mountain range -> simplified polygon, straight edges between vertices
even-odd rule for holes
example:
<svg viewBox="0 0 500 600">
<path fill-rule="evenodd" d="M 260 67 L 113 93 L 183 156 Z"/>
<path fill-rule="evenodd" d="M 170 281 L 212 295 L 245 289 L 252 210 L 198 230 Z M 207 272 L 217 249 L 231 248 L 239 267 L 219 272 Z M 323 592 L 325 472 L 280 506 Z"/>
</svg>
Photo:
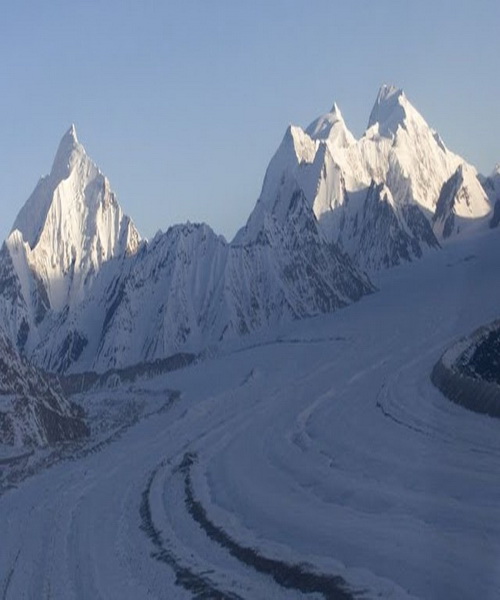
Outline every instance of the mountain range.
<svg viewBox="0 0 500 600">
<path fill-rule="evenodd" d="M 443 243 L 481 227 L 496 226 L 500 220 L 500 167 L 489 177 L 480 177 L 475 168 L 450 150 L 409 101 L 403 91 L 385 85 L 380 89 L 364 135 L 358 140 L 349 131 L 337 105 L 304 129 L 290 125 L 267 170 L 259 198 L 246 224 L 229 243 L 205 224 L 176 225 L 148 240 L 142 240 L 132 220 L 123 213 L 106 177 L 88 156 L 72 126 L 62 138 L 49 175 L 41 179 L 14 222 L 12 230 L 0 251 L 0 323 L 8 341 L 35 366 L 54 373 L 99 372 L 163 358 L 181 351 L 195 352 L 286 321 L 332 312 L 376 290 L 369 278 L 378 270 L 417 259 L 427 252 L 438 251 Z"/>
</svg>

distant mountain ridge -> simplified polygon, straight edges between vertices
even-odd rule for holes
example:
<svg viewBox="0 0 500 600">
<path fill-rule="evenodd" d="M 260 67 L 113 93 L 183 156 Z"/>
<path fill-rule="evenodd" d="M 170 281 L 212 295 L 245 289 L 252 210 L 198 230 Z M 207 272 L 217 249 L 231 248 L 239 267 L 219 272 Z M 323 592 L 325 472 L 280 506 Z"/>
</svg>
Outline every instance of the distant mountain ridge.
<svg viewBox="0 0 500 600">
<path fill-rule="evenodd" d="M 72 126 L 63 137 L 49 175 L 41 180 L 15 220 L 13 229 L 0 251 L 0 318 L 12 343 L 38 367 L 61 373 L 120 368 L 165 357 L 180 351 L 197 352 L 204 348 L 290 320 L 334 311 L 375 290 L 363 270 L 374 271 L 417 258 L 451 238 L 490 221 L 492 198 L 474 168 L 450 151 L 399 89 L 384 85 L 379 93 L 364 135 L 357 141 L 349 131 L 337 105 L 306 128 L 289 127 L 266 172 L 260 197 L 246 224 L 229 244 L 206 225 L 175 225 L 149 242 L 142 241 L 131 219 L 124 215 L 104 175 L 87 155 Z"/>
</svg>

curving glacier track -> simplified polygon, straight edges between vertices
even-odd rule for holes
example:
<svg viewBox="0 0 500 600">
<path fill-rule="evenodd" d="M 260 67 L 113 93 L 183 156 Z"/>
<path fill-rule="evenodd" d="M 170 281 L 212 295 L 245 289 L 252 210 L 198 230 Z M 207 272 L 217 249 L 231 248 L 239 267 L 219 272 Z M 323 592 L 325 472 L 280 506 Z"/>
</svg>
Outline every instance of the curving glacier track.
<svg viewBox="0 0 500 600">
<path fill-rule="evenodd" d="M 267 339 L 147 383 L 152 393 L 177 388 L 182 395 L 165 410 L 142 420 L 112 442 L 41 471 L 0 496 L 0 599 L 41 598 L 81 599 L 200 598 L 499 598 L 500 579 L 500 421 L 468 411 L 447 401 L 430 383 L 429 372 L 444 349 L 457 338 L 500 315 L 500 234 L 492 233 L 431 254 L 418 263 L 384 273 L 377 282 L 381 291 L 334 315 L 293 324 Z"/>
</svg>

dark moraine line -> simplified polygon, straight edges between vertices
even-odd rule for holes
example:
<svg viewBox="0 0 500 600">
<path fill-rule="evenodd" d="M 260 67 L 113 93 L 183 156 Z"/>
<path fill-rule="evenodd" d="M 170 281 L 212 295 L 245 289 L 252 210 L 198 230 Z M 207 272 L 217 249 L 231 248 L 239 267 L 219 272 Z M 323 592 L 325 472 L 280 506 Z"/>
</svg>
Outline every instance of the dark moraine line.
<svg viewBox="0 0 500 600">
<path fill-rule="evenodd" d="M 151 474 L 146 487 L 142 494 L 142 498 L 140 507 L 141 527 L 156 549 L 155 551 L 151 552 L 151 556 L 157 560 L 166 564 L 174 571 L 176 579 L 175 583 L 193 594 L 193 598 L 197 600 L 243 600 L 238 596 L 231 593 L 224 592 L 216 588 L 209 579 L 194 572 L 190 569 L 181 565 L 173 553 L 166 549 L 160 533 L 153 523 L 149 498 L 152 484 L 156 476 L 158 471 L 164 464 L 160 464 Z"/>
<path fill-rule="evenodd" d="M 17 553 L 12 566 L 7 575 L 2 596 L 2 600 L 7 600 L 9 587 L 14 573 L 19 556 L 21 552 L 21 550 L 20 549 Z"/>
<path fill-rule="evenodd" d="M 233 539 L 222 529 L 210 521 L 204 508 L 194 495 L 190 469 L 196 460 L 196 455 L 192 453 L 186 453 L 178 469 L 184 474 L 185 501 L 188 512 L 206 533 L 209 538 L 228 550 L 230 554 L 243 563 L 261 573 L 271 576 L 275 582 L 287 589 L 307 593 L 319 593 L 329 600 L 354 600 L 353 592 L 348 591 L 346 582 L 342 577 L 327 575 L 310 571 L 302 564 L 292 564 L 260 555 L 255 549 L 242 546 Z"/>
<path fill-rule="evenodd" d="M 0 466 L 10 465 L 12 464 L 16 464 L 33 455 L 35 450 L 31 450 L 22 454 L 14 455 L 10 457 L 2 458 L 0 458 Z"/>
</svg>

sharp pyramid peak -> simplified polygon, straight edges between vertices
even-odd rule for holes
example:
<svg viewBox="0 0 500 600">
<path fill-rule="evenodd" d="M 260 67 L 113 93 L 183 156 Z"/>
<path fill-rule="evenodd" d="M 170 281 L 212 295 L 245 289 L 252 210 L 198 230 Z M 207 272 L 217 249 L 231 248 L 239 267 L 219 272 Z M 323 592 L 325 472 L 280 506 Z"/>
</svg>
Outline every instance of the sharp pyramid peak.
<svg viewBox="0 0 500 600">
<path fill-rule="evenodd" d="M 14 223 L 13 229 L 20 229 L 24 239 L 33 250 L 38 242 L 51 206 L 54 200 L 54 194 L 60 183 L 67 179 L 78 164 L 84 161 L 88 161 L 88 165 L 94 168 L 84 170 L 89 177 L 91 173 L 100 173 L 92 161 L 88 158 L 83 147 L 78 140 L 74 123 L 66 131 L 61 140 L 54 158 L 51 170 L 48 176 L 41 178 L 34 190 L 18 214 Z"/>
<path fill-rule="evenodd" d="M 75 125 L 72 124 L 63 136 L 59 144 L 54 160 L 51 171 L 51 176 L 61 180 L 66 178 L 69 174 L 73 165 L 77 160 L 86 155 L 85 151 L 78 139 Z"/>
<path fill-rule="evenodd" d="M 378 132 L 385 137 L 390 137 L 396 133 L 398 126 L 404 126 L 405 120 L 412 109 L 411 104 L 409 103 L 403 90 L 393 85 L 387 84 L 383 84 L 379 90 L 377 97 L 369 118 L 367 130 L 378 124 Z"/>
<path fill-rule="evenodd" d="M 345 146 L 354 142 L 354 138 L 347 128 L 341 110 L 335 101 L 329 112 L 317 118 L 307 127 L 306 132 L 312 139 L 319 140 L 325 140 L 330 139 L 341 146 Z"/>
<path fill-rule="evenodd" d="M 342 123 L 345 127 L 345 121 L 341 110 L 337 102 L 334 102 L 329 113 L 327 114 L 331 117 L 330 118 L 333 123 L 338 122 Z"/>
<path fill-rule="evenodd" d="M 337 103 L 335 102 L 334 102 L 330 111 L 330 114 L 337 116 L 339 119 L 343 119 L 341 111 Z"/>
<path fill-rule="evenodd" d="M 76 127 L 74 123 L 72 123 L 64 135 L 63 138 L 73 142 L 78 145 L 78 139 L 77 134 Z"/>
<path fill-rule="evenodd" d="M 76 147 L 80 146 L 78 139 L 75 125 L 71 123 L 71 126 L 67 129 L 65 133 L 61 139 L 58 150 L 68 150 L 70 151 Z"/>
</svg>

